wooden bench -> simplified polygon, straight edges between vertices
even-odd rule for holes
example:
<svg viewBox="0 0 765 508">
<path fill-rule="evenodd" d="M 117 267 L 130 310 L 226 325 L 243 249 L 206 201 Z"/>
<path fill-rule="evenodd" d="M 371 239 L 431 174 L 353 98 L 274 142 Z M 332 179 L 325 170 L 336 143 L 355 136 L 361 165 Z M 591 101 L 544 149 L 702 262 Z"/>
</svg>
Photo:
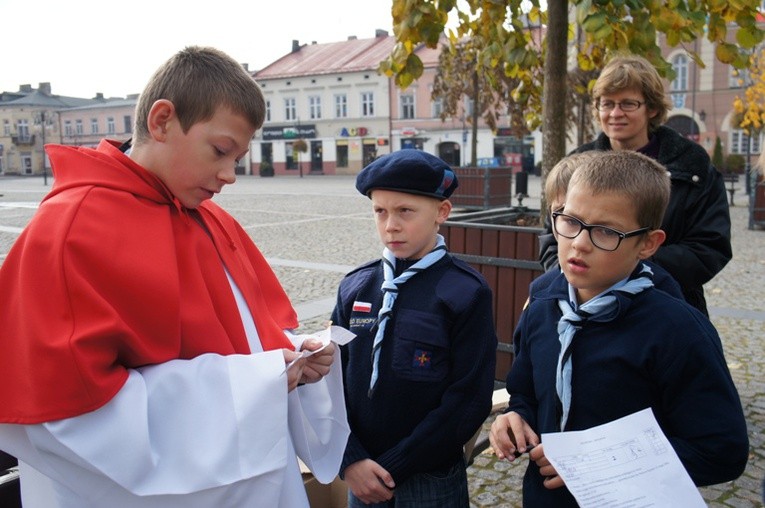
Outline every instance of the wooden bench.
<svg viewBox="0 0 765 508">
<path fill-rule="evenodd" d="M 730 206 L 735 206 L 734 201 L 734 195 L 737 189 L 736 185 L 739 181 L 739 175 L 735 173 L 725 173 L 722 175 L 724 181 L 726 185 L 726 189 L 730 195 Z"/>
</svg>

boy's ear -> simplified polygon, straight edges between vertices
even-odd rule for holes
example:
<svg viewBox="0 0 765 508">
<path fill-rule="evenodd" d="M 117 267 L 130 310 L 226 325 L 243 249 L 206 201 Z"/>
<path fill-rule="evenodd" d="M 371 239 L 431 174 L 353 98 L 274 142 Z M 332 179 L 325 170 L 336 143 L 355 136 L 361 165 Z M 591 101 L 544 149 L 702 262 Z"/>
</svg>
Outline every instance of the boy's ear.
<svg viewBox="0 0 765 508">
<path fill-rule="evenodd" d="M 658 249 L 665 240 L 666 238 L 666 234 L 661 228 L 647 232 L 645 236 L 642 247 L 638 254 L 640 260 L 648 259 L 655 254 Z"/>
<path fill-rule="evenodd" d="M 153 104 L 149 112 L 147 122 L 148 131 L 152 139 L 159 141 L 165 141 L 167 135 L 169 123 L 173 120 L 177 118 L 174 105 L 171 101 L 164 99 L 160 99 Z"/>
<path fill-rule="evenodd" d="M 438 208 L 437 222 L 439 225 L 447 220 L 452 209 L 452 205 L 450 201 L 448 200 L 443 200 L 439 203 Z"/>
</svg>

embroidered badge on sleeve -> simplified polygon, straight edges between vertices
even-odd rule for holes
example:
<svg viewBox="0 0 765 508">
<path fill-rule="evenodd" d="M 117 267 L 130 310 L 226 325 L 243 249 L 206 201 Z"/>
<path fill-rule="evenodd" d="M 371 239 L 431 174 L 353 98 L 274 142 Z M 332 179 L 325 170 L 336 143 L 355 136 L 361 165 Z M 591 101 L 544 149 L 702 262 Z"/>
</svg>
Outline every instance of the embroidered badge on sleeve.
<svg viewBox="0 0 765 508">
<path fill-rule="evenodd" d="M 358 301 L 354 301 L 352 308 L 353 312 L 363 312 L 367 313 L 371 312 L 372 307 L 371 303 Z"/>
<path fill-rule="evenodd" d="M 413 357 L 412 367 L 419 369 L 431 369 L 431 362 L 432 352 L 419 349 L 415 349 Z"/>
</svg>

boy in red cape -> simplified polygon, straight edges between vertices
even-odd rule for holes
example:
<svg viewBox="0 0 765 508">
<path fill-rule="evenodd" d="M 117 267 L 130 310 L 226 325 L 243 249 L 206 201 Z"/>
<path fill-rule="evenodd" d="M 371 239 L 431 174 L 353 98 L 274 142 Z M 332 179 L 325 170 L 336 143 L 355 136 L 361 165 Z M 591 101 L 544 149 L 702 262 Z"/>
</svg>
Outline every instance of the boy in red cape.
<svg viewBox="0 0 765 508">
<path fill-rule="evenodd" d="M 348 433 L 339 369 L 333 362 L 337 352 L 331 343 L 321 352 L 284 367 L 300 356 L 296 350 L 320 348 L 321 342 L 288 332 L 299 325 L 290 301 L 260 252 L 237 222 L 209 199 L 235 180 L 235 165 L 248 150 L 250 140 L 264 120 L 265 104 L 260 89 L 243 67 L 219 50 L 191 46 L 177 53 L 155 73 L 137 103 L 134 145 L 130 148 L 105 140 L 96 148 L 47 146 L 56 183 L 0 268 L 0 323 L 0 449 L 19 457 L 24 507 L 115 507 L 308 506 L 296 454 L 326 483 L 336 475 Z"/>
</svg>

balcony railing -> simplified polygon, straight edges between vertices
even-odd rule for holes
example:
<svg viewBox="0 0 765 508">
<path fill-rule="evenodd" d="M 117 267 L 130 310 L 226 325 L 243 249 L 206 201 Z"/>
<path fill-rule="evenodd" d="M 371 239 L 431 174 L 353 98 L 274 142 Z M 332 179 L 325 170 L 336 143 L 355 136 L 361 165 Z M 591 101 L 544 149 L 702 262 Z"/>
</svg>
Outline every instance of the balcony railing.
<svg viewBox="0 0 765 508">
<path fill-rule="evenodd" d="M 12 136 L 12 143 L 18 146 L 30 145 L 34 145 L 35 141 L 35 134 L 27 134 L 25 135 L 18 135 Z"/>
</svg>

